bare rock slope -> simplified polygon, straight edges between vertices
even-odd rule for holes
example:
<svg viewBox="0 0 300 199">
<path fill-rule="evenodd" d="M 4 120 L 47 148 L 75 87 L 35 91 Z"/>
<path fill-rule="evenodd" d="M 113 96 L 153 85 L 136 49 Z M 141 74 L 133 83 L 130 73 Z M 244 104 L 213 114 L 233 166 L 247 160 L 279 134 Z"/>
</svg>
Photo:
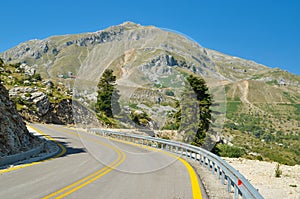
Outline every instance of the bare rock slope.
<svg viewBox="0 0 300 199">
<path fill-rule="evenodd" d="M 0 83 L 0 113 L 1 111 L 0 118 L 0 157 L 15 154 L 24 151 L 28 150 L 38 145 L 41 141 L 29 133 L 24 122 L 22 118 L 18 113 L 16 109 L 15 105 L 9 98 L 8 93 L 4 86 Z"/>
</svg>

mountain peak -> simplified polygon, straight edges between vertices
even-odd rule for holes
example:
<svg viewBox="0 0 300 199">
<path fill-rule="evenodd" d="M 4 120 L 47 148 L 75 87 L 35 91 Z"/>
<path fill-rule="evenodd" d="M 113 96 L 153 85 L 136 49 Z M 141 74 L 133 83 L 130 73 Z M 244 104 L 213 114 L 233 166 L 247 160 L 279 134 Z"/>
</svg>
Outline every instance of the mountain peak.
<svg viewBox="0 0 300 199">
<path fill-rule="evenodd" d="M 141 25 L 130 21 L 126 21 L 121 24 L 119 25 L 121 26 L 125 26 L 128 27 L 126 26 L 133 27 L 140 27 Z"/>
</svg>

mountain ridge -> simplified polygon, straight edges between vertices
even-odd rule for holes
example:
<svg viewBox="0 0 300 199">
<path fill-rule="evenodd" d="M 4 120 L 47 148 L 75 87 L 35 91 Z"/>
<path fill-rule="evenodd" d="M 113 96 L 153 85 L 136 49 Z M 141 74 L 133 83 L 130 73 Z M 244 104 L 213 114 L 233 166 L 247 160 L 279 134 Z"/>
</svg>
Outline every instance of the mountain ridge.
<svg viewBox="0 0 300 199">
<path fill-rule="evenodd" d="M 98 81 L 103 71 L 107 68 L 112 68 L 118 78 L 117 83 L 123 98 L 120 99 L 127 111 L 141 111 L 150 115 L 151 120 L 149 126 L 163 128 L 166 123 L 172 123 L 172 112 L 175 108 L 175 102 L 180 91 L 179 87 L 184 86 L 184 76 L 191 74 L 203 77 L 214 92 L 215 101 L 222 103 L 222 114 L 213 119 L 220 121 L 225 117 L 224 130 L 223 123 L 214 130 L 225 133 L 220 136 L 223 142 L 233 144 L 248 151 L 260 154 L 265 158 L 290 164 L 300 163 L 299 150 L 295 145 L 300 135 L 296 133 L 299 129 L 300 80 L 299 76 L 280 69 L 270 68 L 261 64 L 205 48 L 181 35 L 175 33 L 162 30 L 153 26 L 144 26 L 130 22 L 125 23 L 98 31 L 90 33 L 72 34 L 60 36 L 52 36 L 45 39 L 25 42 L 0 54 L 4 61 L 9 63 L 22 62 L 34 67 L 45 78 L 49 78 L 54 81 L 60 82 L 71 88 L 75 88 L 73 95 L 75 99 L 88 104 L 92 107 L 96 97 L 95 93 Z M 278 157 L 273 157 L 268 150 L 262 151 L 260 147 L 266 144 L 280 151 L 284 147 L 283 154 Z M 148 99 L 144 99 L 143 93 L 147 93 Z M 127 89 L 132 86 L 136 89 Z M 156 89 L 158 92 L 149 92 Z M 156 99 L 160 99 L 158 104 Z"/>
<path fill-rule="evenodd" d="M 88 53 L 86 49 L 78 49 L 81 47 L 91 48 L 98 44 L 102 44 L 120 39 L 119 37 L 126 31 L 131 30 L 141 30 L 142 34 L 146 30 L 157 30 L 157 28 L 153 26 L 143 26 L 130 22 L 125 22 L 119 25 L 110 27 L 94 32 L 81 33 L 77 34 L 71 34 L 52 36 L 42 40 L 36 39 L 24 42 L 4 52 L 0 53 L 0 57 L 6 62 L 25 62 L 31 65 L 39 66 L 39 69 L 42 76 L 47 76 L 52 78 L 58 74 L 54 73 L 62 73 L 68 70 L 73 70 L 72 73 L 76 74 L 80 66 L 80 62 L 86 58 L 86 53 Z M 235 81 L 242 78 L 251 78 L 248 73 L 238 77 L 233 77 L 227 74 L 223 71 L 232 68 L 238 72 L 249 69 L 260 73 L 264 69 L 269 69 L 270 71 L 277 70 L 276 68 L 270 68 L 250 60 L 245 60 L 237 57 L 224 54 L 207 48 L 203 48 L 204 52 L 209 52 L 210 56 L 208 56 L 214 63 L 223 62 L 218 68 L 220 74 L 227 79 Z M 71 53 L 75 54 L 81 59 L 77 61 L 65 61 L 63 57 L 67 56 Z M 243 67 L 235 68 L 235 66 L 229 66 L 231 61 L 232 63 L 241 62 L 248 64 Z M 138 40 L 139 34 L 134 35 Z M 72 69 L 68 68 L 68 65 L 72 65 Z M 73 45 L 77 45 L 77 47 L 68 47 Z M 66 68 L 62 71 L 61 67 Z"/>
</svg>

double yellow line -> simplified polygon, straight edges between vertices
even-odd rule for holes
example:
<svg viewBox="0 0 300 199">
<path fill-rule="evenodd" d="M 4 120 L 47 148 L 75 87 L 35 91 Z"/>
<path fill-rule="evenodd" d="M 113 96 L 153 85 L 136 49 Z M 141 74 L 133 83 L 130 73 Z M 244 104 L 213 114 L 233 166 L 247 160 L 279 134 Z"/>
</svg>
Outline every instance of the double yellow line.
<svg viewBox="0 0 300 199">
<path fill-rule="evenodd" d="M 106 143 L 95 140 L 86 136 L 81 136 L 79 137 L 84 137 L 84 138 L 94 142 L 105 146 L 112 149 L 113 150 L 117 153 L 117 159 L 108 165 L 101 169 L 67 186 L 44 197 L 42 198 L 45 199 L 54 198 L 59 199 L 67 196 L 78 190 L 91 183 L 113 170 L 125 161 L 126 157 L 126 154 L 122 151 L 117 148 Z M 65 130 L 60 129 L 60 131 L 62 131 L 76 136 L 80 136 L 79 135 L 73 132 Z"/>
<path fill-rule="evenodd" d="M 202 194 L 201 192 L 197 174 L 196 173 L 190 164 L 185 160 L 169 152 L 165 151 L 155 148 L 152 147 L 139 144 L 130 142 L 129 141 L 121 140 L 115 138 L 109 137 L 105 137 L 105 138 L 119 142 L 131 145 L 142 148 L 154 151 L 163 153 L 174 158 L 179 160 L 186 168 L 188 172 L 190 177 L 190 181 L 192 190 L 193 199 L 202 199 Z M 100 136 L 103 137 L 105 136 Z"/>
</svg>

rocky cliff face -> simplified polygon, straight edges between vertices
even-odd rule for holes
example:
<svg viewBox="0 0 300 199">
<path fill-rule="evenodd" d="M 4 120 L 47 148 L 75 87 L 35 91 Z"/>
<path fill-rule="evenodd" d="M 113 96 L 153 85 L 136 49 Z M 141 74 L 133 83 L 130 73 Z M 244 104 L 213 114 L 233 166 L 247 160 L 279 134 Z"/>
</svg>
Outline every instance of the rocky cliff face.
<svg viewBox="0 0 300 199">
<path fill-rule="evenodd" d="M 1 83 L 0 85 L 0 113 L 1 111 L 0 118 L 0 157 L 13 154 L 18 153 L 22 151 L 25 151 L 36 146 L 40 143 L 40 140 L 36 138 L 29 133 L 23 120 L 21 116 L 19 115 L 13 102 L 9 100 L 8 92 Z"/>
<path fill-rule="evenodd" d="M 36 89 L 29 87 L 15 87 L 9 90 L 9 95 L 14 99 L 22 99 L 24 106 L 18 111 L 24 119 L 31 122 L 49 123 L 65 125 L 78 123 L 83 124 L 92 124 L 97 125 L 97 119 L 94 114 L 85 107 L 78 102 L 70 99 L 64 99 L 58 102 L 53 103 L 50 102 L 48 97 L 45 93 L 37 91 Z M 85 117 L 79 117 L 79 115 L 83 116 Z"/>
</svg>

